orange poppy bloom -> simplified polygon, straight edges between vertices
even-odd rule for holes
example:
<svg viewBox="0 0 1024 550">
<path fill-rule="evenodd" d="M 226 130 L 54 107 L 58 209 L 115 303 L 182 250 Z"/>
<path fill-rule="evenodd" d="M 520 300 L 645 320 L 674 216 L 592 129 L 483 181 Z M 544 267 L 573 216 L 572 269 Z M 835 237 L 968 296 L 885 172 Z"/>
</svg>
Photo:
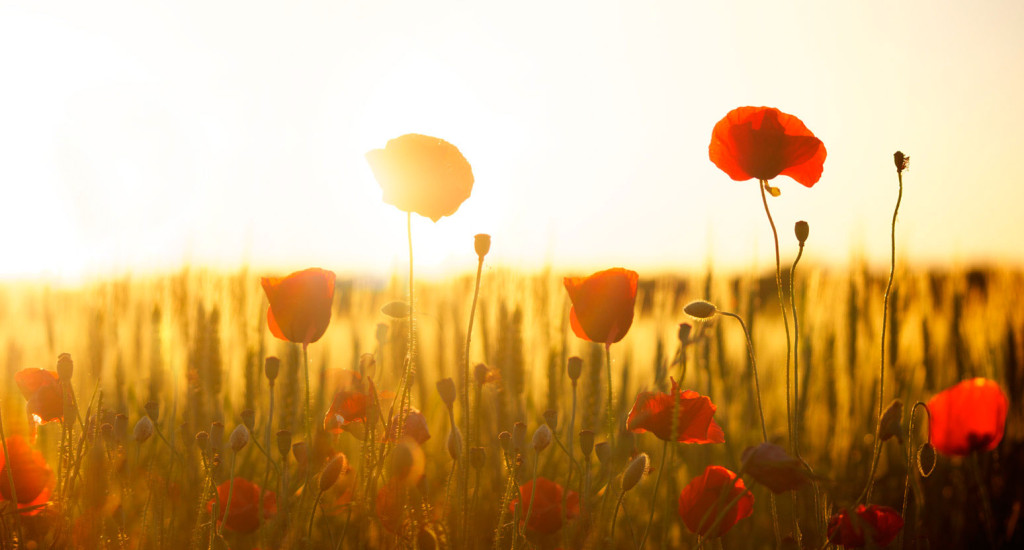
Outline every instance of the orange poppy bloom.
<svg viewBox="0 0 1024 550">
<path fill-rule="evenodd" d="M 672 439 L 672 416 L 678 402 L 677 442 L 702 444 L 711 443 L 725 443 L 724 433 L 714 420 L 713 416 L 717 408 L 708 397 L 691 390 L 681 391 L 675 381 L 671 379 L 672 388 L 671 394 L 650 392 L 639 392 L 627 419 L 627 429 L 637 433 L 652 432 L 660 439 L 667 441 Z"/>
<path fill-rule="evenodd" d="M 330 322 L 331 310 L 335 287 L 335 273 L 315 267 L 302 271 L 296 272 L 282 278 L 268 277 L 261 278 L 261 284 L 271 305 L 267 314 L 268 326 L 274 336 L 282 340 L 305 344 L 313 343 L 320 339 L 325 332 Z"/>
<path fill-rule="evenodd" d="M 50 496 L 53 483 L 52 471 L 48 466 L 39 451 L 32 449 L 28 442 L 20 435 L 13 435 L 5 439 L 9 456 L 0 455 L 0 496 L 4 500 L 12 501 L 12 494 L 8 476 L 8 470 L 13 475 L 16 494 L 19 508 L 39 505 L 47 502 Z M 34 510 L 31 514 L 35 514 L 39 510 Z"/>
<path fill-rule="evenodd" d="M 551 534 L 560 530 L 562 526 L 562 503 L 564 488 L 558 484 L 543 477 L 539 477 L 520 486 L 520 499 L 514 499 L 509 506 L 509 511 L 514 511 L 517 503 L 522 501 L 521 514 L 525 516 L 529 509 L 530 516 L 524 520 L 528 528 L 538 533 Z M 570 490 L 566 499 L 565 515 L 567 520 L 575 518 L 579 513 L 579 493 Z M 531 493 L 535 499 L 531 508 Z M 536 491 L 532 490 L 535 482 L 537 486 Z"/>
<path fill-rule="evenodd" d="M 407 212 L 418 213 L 436 222 L 442 217 L 455 213 L 459 207 L 471 194 L 474 178 L 470 165 L 457 148 L 443 139 L 417 134 L 407 134 L 388 141 L 384 149 L 370 150 L 365 156 L 383 193 L 383 201 Z"/>
<path fill-rule="evenodd" d="M 754 178 L 761 180 L 770 180 L 780 175 L 788 176 L 807 187 L 811 187 L 820 180 L 827 152 L 823 143 L 796 117 L 771 107 L 741 107 L 731 111 L 714 126 L 709 151 L 710 160 L 734 180 L 742 181 Z"/>
<path fill-rule="evenodd" d="M 36 368 L 27 368 L 15 373 L 15 381 L 27 402 L 27 411 L 40 425 L 53 421 L 59 421 L 63 419 L 63 399 L 57 372 Z"/>
<path fill-rule="evenodd" d="M 326 431 L 337 434 L 342 432 L 344 428 L 354 422 L 366 422 L 368 408 L 373 404 L 374 387 L 371 380 L 363 378 L 358 371 L 346 370 L 339 371 L 338 376 L 340 389 L 336 392 L 331 405 L 324 418 L 324 427 Z"/>
<path fill-rule="evenodd" d="M 929 426 L 931 443 L 939 452 L 948 455 L 965 456 L 974 451 L 989 451 L 995 449 L 1003 438 L 1008 406 L 1008 400 L 996 382 L 981 377 L 963 381 L 935 395 L 928 403 L 930 418 Z"/>
<path fill-rule="evenodd" d="M 741 471 L 749 474 L 755 480 L 776 494 L 798 489 L 809 481 L 808 473 L 798 459 L 792 457 L 783 449 L 777 445 L 769 443 L 763 443 L 756 446 L 749 447 L 742 452 L 741 459 L 743 466 Z"/>
<path fill-rule="evenodd" d="M 627 333 L 633 321 L 638 281 L 638 273 L 622 268 L 613 268 L 595 273 L 587 277 L 564 277 L 564 284 L 572 303 L 570 314 L 570 322 L 574 333 L 582 339 L 595 342 L 610 344 L 620 341 Z"/>
<path fill-rule="evenodd" d="M 707 467 L 703 474 L 691 480 L 679 495 L 678 512 L 689 531 L 704 536 L 721 536 L 733 527 L 740 520 L 752 515 L 754 498 L 741 479 L 737 479 L 736 474 L 724 467 L 712 465 Z M 709 534 L 712 526 L 723 508 L 740 494 L 744 495 L 725 514 L 715 531 Z"/>
<path fill-rule="evenodd" d="M 258 529 L 262 521 L 269 519 L 277 513 L 276 494 L 269 490 L 264 493 L 262 515 L 259 510 L 260 497 L 262 489 L 258 485 L 240 477 L 235 477 L 232 482 L 226 481 L 217 487 L 218 513 L 217 520 L 224 523 L 226 528 L 239 533 L 250 533 Z M 234 484 L 227 520 L 224 520 L 224 513 L 228 503 L 228 497 L 231 483 Z M 207 503 L 207 512 L 213 511 L 214 498 Z"/>
<path fill-rule="evenodd" d="M 866 546 L 867 542 L 865 534 L 873 541 L 872 547 L 885 547 L 893 541 L 904 525 L 904 521 L 894 509 L 885 506 L 875 505 L 859 505 L 856 509 L 856 515 L 851 515 L 847 509 L 843 509 L 831 518 L 828 525 L 828 538 L 829 542 L 848 548 L 861 548 Z"/>
</svg>

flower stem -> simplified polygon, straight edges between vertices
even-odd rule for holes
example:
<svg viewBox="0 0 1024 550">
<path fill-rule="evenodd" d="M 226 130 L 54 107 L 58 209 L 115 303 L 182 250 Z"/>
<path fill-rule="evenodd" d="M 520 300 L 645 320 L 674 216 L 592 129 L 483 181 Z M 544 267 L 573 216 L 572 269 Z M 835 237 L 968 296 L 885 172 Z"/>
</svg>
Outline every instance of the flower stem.
<svg viewBox="0 0 1024 550">
<path fill-rule="evenodd" d="M 795 457 L 800 458 L 799 445 L 800 402 L 799 395 L 799 325 L 795 294 L 795 279 L 796 269 L 804 250 L 804 244 L 800 242 L 798 253 L 791 268 L 789 279 L 790 287 L 789 291 L 790 297 L 790 303 L 793 315 L 793 398 L 792 435 L 792 444 Z"/>
<path fill-rule="evenodd" d="M 669 451 L 668 445 L 669 441 L 667 440 L 664 442 L 662 455 L 651 499 L 651 509 L 647 525 L 645 529 L 639 545 L 639 550 L 643 550 L 652 525 L 657 501 L 657 495 L 660 484 L 661 477 L 664 470 L 666 457 Z"/>
<path fill-rule="evenodd" d="M 531 487 L 530 500 L 523 523 L 523 528 L 521 534 L 525 540 L 525 532 L 528 526 L 531 516 L 534 503 L 537 485 L 537 475 L 539 463 L 539 451 L 535 451 L 535 459 L 533 473 L 533 479 Z"/>
<path fill-rule="evenodd" d="M 740 324 L 746 338 L 749 357 L 751 364 L 755 385 L 755 393 L 761 424 L 763 438 L 764 442 L 768 441 L 767 437 L 766 424 L 761 399 L 755 354 L 754 353 L 751 337 L 744 322 L 741 317 L 733 313 L 719 310 L 719 314 L 736 319 Z"/>
<path fill-rule="evenodd" d="M 233 493 L 235 463 L 237 452 L 233 452 L 232 455 L 230 467 L 229 486 L 229 490 L 222 521 L 219 527 L 218 535 L 222 537 L 224 526 L 229 519 L 229 514 Z"/>
<path fill-rule="evenodd" d="M 792 354 L 792 346 L 789 329 L 788 317 L 785 304 L 781 275 L 781 265 L 778 235 L 767 201 L 766 188 L 768 184 L 766 180 L 761 180 L 759 187 L 763 205 L 772 230 L 775 254 L 777 292 L 780 306 L 782 313 L 786 335 L 786 390 L 787 412 L 787 428 L 791 445 L 793 441 L 793 412 L 791 398 L 790 375 L 790 361 Z"/>
<path fill-rule="evenodd" d="M 615 438 L 616 422 L 613 401 L 611 358 L 610 353 L 610 344 L 606 343 L 604 346 L 605 350 L 605 354 L 607 375 L 607 417 L 606 422 L 609 435 L 609 441 L 611 445 L 611 449 L 615 450 Z"/>
<path fill-rule="evenodd" d="M 470 374 L 470 348 L 476 308 L 478 300 L 484 256 L 479 256 L 473 297 L 466 336 L 466 340 L 462 375 L 462 393 L 465 433 L 465 449 L 467 453 L 472 447 L 471 405 L 469 396 Z M 469 502 L 469 460 L 461 460 L 462 492 L 462 540 L 466 541 L 469 534 L 468 524 L 470 515 Z"/>
</svg>

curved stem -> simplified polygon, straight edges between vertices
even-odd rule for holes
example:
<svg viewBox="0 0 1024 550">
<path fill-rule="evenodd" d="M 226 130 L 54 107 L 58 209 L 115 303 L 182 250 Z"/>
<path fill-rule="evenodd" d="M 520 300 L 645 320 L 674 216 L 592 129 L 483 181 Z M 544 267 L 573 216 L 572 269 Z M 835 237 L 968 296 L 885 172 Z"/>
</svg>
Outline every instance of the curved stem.
<svg viewBox="0 0 1024 550">
<path fill-rule="evenodd" d="M 804 250 L 804 244 L 800 242 L 798 253 L 792 265 L 789 278 L 790 287 L 789 291 L 790 297 L 790 303 L 793 315 L 793 350 L 792 354 L 793 360 L 793 395 L 792 444 L 795 457 L 800 458 L 799 447 L 799 427 L 800 415 L 799 382 L 799 326 L 795 295 L 795 279 L 796 269 Z"/>
<path fill-rule="evenodd" d="M 219 527 L 218 533 L 219 537 L 223 532 L 224 526 L 230 518 L 229 513 L 233 495 L 234 476 L 235 468 L 235 460 L 238 452 L 233 452 L 232 455 L 230 468 L 229 487 L 228 497 L 226 503 L 224 511 L 223 518 Z"/>
<path fill-rule="evenodd" d="M 786 335 L 786 380 L 787 424 L 791 446 L 793 441 L 793 406 L 790 396 L 790 368 L 792 352 L 792 346 L 789 329 L 788 317 L 785 305 L 781 275 L 781 266 L 778 233 L 768 206 L 765 188 L 767 184 L 767 180 L 761 180 L 759 187 L 764 208 L 773 233 L 776 269 L 776 280 L 779 303 L 782 313 Z"/>
<path fill-rule="evenodd" d="M 317 507 L 319 504 L 322 497 L 324 491 L 320 490 L 318 493 L 311 511 L 310 518 L 308 526 L 307 535 L 307 541 L 311 542 L 313 524 Z"/>
<path fill-rule="evenodd" d="M 624 496 L 625 491 L 620 489 L 620 493 L 613 514 L 613 518 L 611 526 L 610 540 L 612 545 L 614 546 L 614 540 L 616 524 L 617 516 L 619 510 Z M 641 546 L 642 549 L 642 543 Z"/>
<path fill-rule="evenodd" d="M 901 516 L 906 522 L 910 480 L 912 475 L 914 459 L 915 455 L 914 450 L 914 444 L 915 424 L 914 426 L 915 413 L 919 406 L 924 408 L 930 421 L 930 412 L 927 406 L 924 402 L 919 401 L 914 404 L 911 410 L 909 422 L 907 441 L 907 453 L 908 457 L 907 464 L 907 474 L 903 497 Z M 903 548 L 902 542 L 905 528 L 899 532 L 899 540 L 896 547 Z"/>
<path fill-rule="evenodd" d="M 744 322 L 741 317 L 733 313 L 724 311 L 718 311 L 722 315 L 736 319 L 740 324 L 746 338 L 749 357 L 751 363 L 755 386 L 755 393 L 760 419 L 763 439 L 765 443 L 768 441 L 767 437 L 766 424 L 762 406 L 756 362 L 751 337 Z"/>
<path fill-rule="evenodd" d="M 663 447 L 663 451 L 651 499 L 651 509 L 647 525 L 645 529 L 639 545 L 639 550 L 643 550 L 650 531 L 653 520 L 657 499 L 657 495 L 661 479 L 665 464 L 666 457 L 669 451 L 668 447 L 669 441 L 665 440 Z"/>
</svg>

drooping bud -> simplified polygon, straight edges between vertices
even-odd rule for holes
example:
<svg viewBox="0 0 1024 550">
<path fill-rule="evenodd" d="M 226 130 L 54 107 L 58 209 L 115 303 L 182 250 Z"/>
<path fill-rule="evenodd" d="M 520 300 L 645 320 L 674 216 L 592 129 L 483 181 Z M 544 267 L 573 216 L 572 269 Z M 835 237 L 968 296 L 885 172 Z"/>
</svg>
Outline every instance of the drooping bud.
<svg viewBox="0 0 1024 550">
<path fill-rule="evenodd" d="M 270 385 L 274 384 L 280 369 L 280 359 L 274 356 L 266 356 L 264 367 L 265 375 L 269 381 Z"/>
<path fill-rule="evenodd" d="M 679 324 L 679 328 L 678 330 L 677 337 L 680 343 L 685 347 L 691 343 L 690 337 L 692 332 L 692 324 L 683 322 Z"/>
<path fill-rule="evenodd" d="M 603 441 L 594 445 L 594 451 L 599 460 L 603 464 L 610 458 L 611 454 L 611 447 L 609 441 Z"/>
<path fill-rule="evenodd" d="M 926 442 L 920 446 L 917 452 L 917 460 L 919 472 L 922 477 L 926 478 L 930 476 L 934 470 L 936 465 L 936 453 L 935 449 L 931 444 Z"/>
<path fill-rule="evenodd" d="M 382 306 L 381 311 L 384 315 L 394 319 L 400 319 L 409 317 L 412 311 L 408 303 L 403 301 L 393 301 Z"/>
<path fill-rule="evenodd" d="M 73 372 L 73 362 L 70 354 L 66 353 L 61 353 L 58 358 L 56 369 L 60 380 L 67 382 L 71 380 Z"/>
<path fill-rule="evenodd" d="M 209 448 L 209 444 L 210 436 L 208 432 L 204 431 L 201 431 L 195 434 L 195 441 L 197 446 L 202 452 L 206 452 Z"/>
<path fill-rule="evenodd" d="M 449 432 L 447 440 L 447 449 L 449 454 L 452 459 L 457 461 L 461 458 L 462 442 L 462 438 L 461 433 L 457 426 L 452 426 L 452 428 Z"/>
<path fill-rule="evenodd" d="M 542 424 L 533 434 L 531 445 L 535 451 L 539 453 L 549 446 L 552 440 L 552 432 L 547 424 Z"/>
<path fill-rule="evenodd" d="M 320 476 L 319 483 L 319 488 L 320 492 L 324 492 L 335 484 L 343 471 L 347 469 L 347 458 L 344 454 L 339 452 L 326 464 Z"/>
<path fill-rule="evenodd" d="M 392 449 L 388 472 L 391 477 L 409 484 L 416 483 L 423 475 L 425 464 L 425 456 L 420 446 L 413 440 L 409 438 L 404 438 Z"/>
<path fill-rule="evenodd" d="M 136 443 L 142 443 L 151 437 L 154 432 L 154 425 L 151 419 L 147 416 L 143 416 L 135 425 L 133 433 L 133 437 Z"/>
<path fill-rule="evenodd" d="M 240 414 L 241 419 L 246 428 L 250 431 L 254 431 L 255 419 L 255 411 L 252 409 L 244 409 Z"/>
<path fill-rule="evenodd" d="M 568 375 L 574 387 L 582 373 L 583 359 L 577 356 L 573 356 L 568 358 L 567 371 Z"/>
<path fill-rule="evenodd" d="M 909 163 L 910 157 L 906 155 L 900 151 L 894 152 L 894 161 L 898 174 L 900 174 L 905 170 L 909 170 Z"/>
<path fill-rule="evenodd" d="M 547 409 L 543 414 L 546 423 L 551 429 L 553 431 L 557 430 L 558 424 L 558 411 L 554 409 Z"/>
<path fill-rule="evenodd" d="M 798 489 L 809 481 L 808 474 L 799 460 L 790 456 L 782 447 L 769 443 L 764 443 L 746 448 L 741 455 L 741 472 L 748 474 L 755 480 L 777 494 Z"/>
<path fill-rule="evenodd" d="M 249 431 L 244 424 L 239 424 L 231 433 L 229 437 L 229 443 L 232 450 L 237 453 L 247 445 L 249 441 Z"/>
<path fill-rule="evenodd" d="M 706 301 L 700 300 L 687 304 L 684 308 L 684 312 L 692 317 L 702 320 L 711 319 L 717 314 L 718 310 L 716 306 Z"/>
<path fill-rule="evenodd" d="M 277 446 L 279 452 L 285 459 L 291 449 L 292 441 L 292 433 L 288 430 L 281 430 L 276 433 Z"/>
<path fill-rule="evenodd" d="M 473 447 L 469 449 L 469 457 L 471 466 L 475 469 L 480 470 L 485 464 L 486 456 L 485 447 Z"/>
<path fill-rule="evenodd" d="M 801 246 L 805 243 L 809 235 L 809 224 L 805 221 L 796 221 L 794 228 L 795 235 L 798 241 Z"/>
<path fill-rule="evenodd" d="M 488 234 L 478 234 L 474 236 L 474 248 L 479 258 L 482 259 L 488 254 L 491 246 L 491 236 Z"/>
<path fill-rule="evenodd" d="M 455 384 L 452 378 L 448 377 L 449 378 L 444 378 L 437 381 L 436 386 L 438 393 L 448 409 L 451 410 L 456 399 L 456 389 Z"/>
<path fill-rule="evenodd" d="M 589 430 L 582 430 L 579 434 L 579 443 L 581 451 L 584 457 L 589 457 L 594 448 L 595 435 L 593 431 Z"/>
<path fill-rule="evenodd" d="M 878 428 L 878 434 L 881 443 L 895 436 L 902 445 L 903 441 L 902 431 L 903 401 L 897 398 L 893 400 L 883 412 L 879 420 Z"/>
<path fill-rule="evenodd" d="M 159 419 L 159 404 L 155 401 L 150 400 L 144 406 L 146 412 L 149 417 L 153 422 L 157 422 Z"/>
<path fill-rule="evenodd" d="M 623 492 L 628 491 L 635 487 L 640 480 L 647 469 L 648 461 L 648 457 L 645 453 L 641 453 L 632 460 L 627 466 L 624 472 L 621 482 L 621 488 Z"/>
</svg>

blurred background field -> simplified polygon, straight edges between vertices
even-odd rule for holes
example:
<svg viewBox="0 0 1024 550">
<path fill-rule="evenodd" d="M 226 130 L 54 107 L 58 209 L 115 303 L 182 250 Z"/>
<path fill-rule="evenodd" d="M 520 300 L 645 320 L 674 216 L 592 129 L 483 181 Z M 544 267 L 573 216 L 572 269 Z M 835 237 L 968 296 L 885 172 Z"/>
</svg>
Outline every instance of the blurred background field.
<svg viewBox="0 0 1024 550">
<path fill-rule="evenodd" d="M 268 354 L 282 358 L 273 430 L 286 429 L 302 439 L 302 389 L 299 347 L 274 339 L 266 328 L 267 303 L 256 273 L 246 270 L 228 274 L 188 269 L 171 276 L 109 280 L 73 288 L 24 283 L 0 285 L 0 361 L 5 370 L 2 407 L 8 435 L 32 429 L 12 374 L 26 367 L 53 368 L 58 353 L 71 353 L 75 362 L 75 388 L 83 412 L 99 387 L 105 410 L 126 415 L 131 426 L 144 414 L 147 400 L 160 403 L 160 427 L 191 460 L 189 468 L 158 482 L 151 476 L 121 496 L 150 510 L 147 523 L 129 521 L 129 533 L 139 548 L 187 542 L 195 525 L 202 478 L 192 442 L 194 434 L 221 420 L 230 432 L 246 407 L 257 410 L 254 437 L 263 438 L 268 392 L 262 364 Z M 694 540 L 676 516 L 675 501 L 682 486 L 711 462 L 738 469 L 740 451 L 761 441 L 746 347 L 739 325 L 724 317 L 702 325 L 682 314 L 684 304 L 702 298 L 745 318 L 754 338 L 770 440 L 786 440 L 785 345 L 773 273 L 695 273 L 641 279 L 635 323 L 624 341 L 611 347 L 617 417 L 624 418 L 639 390 L 667 389 L 669 376 L 679 377 L 677 326 L 684 321 L 696 325 L 682 386 L 709 395 L 719 408 L 715 417 L 726 433 L 725 445 L 679 446 L 665 472 L 649 543 L 656 549 Z M 1024 381 L 1024 273 L 1013 269 L 988 268 L 953 271 L 898 270 L 892 300 L 886 398 L 902 397 L 907 407 L 962 379 L 980 375 L 1000 382 L 1012 403 L 1000 449 L 978 457 L 999 530 L 1010 543 L 1024 540 L 1017 526 L 1024 496 L 1021 398 Z M 505 473 L 496 435 L 521 420 L 532 434 L 549 408 L 559 411 L 559 437 L 565 442 L 571 397 L 565 364 L 571 354 L 585 359 L 575 428 L 603 433 L 604 349 L 574 337 L 568 327 L 569 302 L 559 274 L 486 270 L 484 276 L 469 360 L 495 369 L 481 389 L 480 431 L 474 442 L 488 453 L 472 535 L 482 545 L 494 536 Z M 799 268 L 795 287 L 800 321 L 800 397 L 796 407 L 802 420 L 801 454 L 820 476 L 823 504 L 846 507 L 858 497 L 867 475 L 877 404 L 879 334 L 885 275 L 860 267 L 847 272 Z M 321 342 L 309 346 L 315 420 L 318 424 L 336 391 L 337 369 L 357 369 L 361 353 L 377 354 L 377 364 L 368 371 L 380 391 L 395 391 L 405 353 L 407 322 L 382 315 L 381 306 L 406 296 L 406 280 L 338 279 L 331 324 Z M 438 378 L 459 376 L 473 281 L 467 276 L 417 284 L 418 367 L 412 405 L 425 413 L 432 437 L 426 444 L 428 497 L 439 509 L 451 461 L 446 451 L 447 415 L 434 387 Z M 962 547 L 985 539 L 978 489 L 963 465 L 940 456 L 935 474 L 912 485 L 904 538 L 938 547 Z M 909 443 L 885 442 L 873 502 L 901 509 Z M 740 523 L 722 539 L 724 548 L 774 546 L 767 491 L 757 486 L 754 517 Z M 616 544 L 630 549 L 647 520 L 653 478 L 625 497 Z M 238 474 L 258 482 L 264 478 L 264 457 L 251 448 L 239 454 Z M 61 428 L 56 423 L 38 427 L 39 445 L 55 466 Z M 563 454 L 550 452 L 541 460 L 540 475 L 563 482 L 568 466 Z M 360 442 L 348 433 L 327 440 L 359 469 Z M 651 433 L 629 436 L 657 465 L 662 445 Z M 168 461 L 166 450 L 152 442 L 140 450 L 140 460 Z M 261 535 L 240 539 L 238 547 L 252 547 L 282 531 L 274 522 Z M 360 541 L 395 545 L 395 540 L 370 528 Z M 821 525 L 801 525 L 806 538 L 821 547 Z M 378 325 L 389 327 L 382 352 L 378 353 Z M 789 517 L 786 498 L 778 500 L 782 517 Z M 585 533 L 566 533 L 570 540 L 588 541 Z M 443 528 L 434 534 L 443 543 Z"/>
</svg>

